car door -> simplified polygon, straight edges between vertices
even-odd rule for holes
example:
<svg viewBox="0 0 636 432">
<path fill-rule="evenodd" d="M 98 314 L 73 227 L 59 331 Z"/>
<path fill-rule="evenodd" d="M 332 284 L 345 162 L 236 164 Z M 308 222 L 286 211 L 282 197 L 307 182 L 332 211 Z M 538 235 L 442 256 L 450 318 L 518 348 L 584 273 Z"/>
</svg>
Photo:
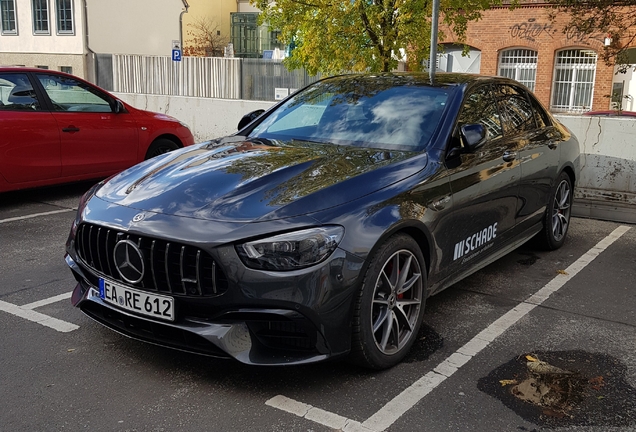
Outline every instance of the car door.
<svg viewBox="0 0 636 432">
<path fill-rule="evenodd" d="M 517 204 L 516 221 L 519 234 L 538 223 L 543 217 L 552 187 L 552 183 L 557 174 L 559 155 L 555 138 L 556 132 L 547 115 L 536 99 L 532 98 L 524 88 L 511 84 L 496 84 L 495 89 L 495 95 L 501 111 L 505 134 L 516 143 L 516 150 L 521 169 L 521 176 L 519 186 L 519 200 Z"/>
<path fill-rule="evenodd" d="M 442 271 L 445 276 L 469 273 L 471 269 L 505 244 L 513 234 L 520 173 L 520 168 L 517 160 L 509 155 L 514 152 L 514 142 L 507 139 L 504 134 L 500 114 L 489 84 L 483 84 L 467 92 L 462 105 L 446 162 L 449 172 L 452 206 L 452 212 L 446 217 L 438 234 L 443 250 L 441 262 Z M 469 124 L 482 124 L 486 130 L 485 140 L 481 146 L 471 151 L 462 141 L 459 128 Z"/>
<path fill-rule="evenodd" d="M 62 177 L 97 175 L 117 172 L 138 162 L 138 134 L 136 122 L 131 114 L 114 112 L 115 100 L 97 88 L 79 80 L 63 75 L 48 73 L 37 73 L 36 75 L 51 103 L 53 116 L 57 122 L 61 140 Z"/>
<path fill-rule="evenodd" d="M 27 73 L 6 72 L 0 74 L 0 173 L 8 183 L 15 184 L 48 180 L 53 180 L 60 177 L 61 172 L 61 161 L 60 136 L 56 121 L 50 112 L 44 109 L 40 94 L 34 89 Z"/>
</svg>

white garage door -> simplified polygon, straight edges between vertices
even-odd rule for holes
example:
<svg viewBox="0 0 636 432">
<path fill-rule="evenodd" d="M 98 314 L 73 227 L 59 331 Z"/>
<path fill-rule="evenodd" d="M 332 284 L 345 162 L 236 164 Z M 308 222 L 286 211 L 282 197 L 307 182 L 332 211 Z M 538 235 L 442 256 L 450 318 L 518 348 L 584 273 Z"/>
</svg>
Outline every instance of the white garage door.
<svg viewBox="0 0 636 432">
<path fill-rule="evenodd" d="M 467 55 L 462 56 L 463 46 L 450 44 L 443 44 L 444 50 L 438 57 L 438 70 L 446 72 L 479 73 L 480 73 L 481 51 L 471 47 Z"/>
</svg>

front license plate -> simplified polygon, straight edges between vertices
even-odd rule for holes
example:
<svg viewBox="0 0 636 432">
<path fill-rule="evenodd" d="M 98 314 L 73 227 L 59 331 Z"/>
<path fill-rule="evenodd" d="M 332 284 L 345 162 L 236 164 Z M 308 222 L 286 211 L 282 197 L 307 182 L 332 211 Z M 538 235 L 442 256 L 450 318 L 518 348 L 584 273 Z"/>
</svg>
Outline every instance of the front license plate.
<svg viewBox="0 0 636 432">
<path fill-rule="evenodd" d="M 99 292 L 100 298 L 106 302 L 136 313 L 164 320 L 174 321 L 174 299 L 168 296 L 158 295 L 127 287 L 118 283 L 99 278 Z"/>
</svg>

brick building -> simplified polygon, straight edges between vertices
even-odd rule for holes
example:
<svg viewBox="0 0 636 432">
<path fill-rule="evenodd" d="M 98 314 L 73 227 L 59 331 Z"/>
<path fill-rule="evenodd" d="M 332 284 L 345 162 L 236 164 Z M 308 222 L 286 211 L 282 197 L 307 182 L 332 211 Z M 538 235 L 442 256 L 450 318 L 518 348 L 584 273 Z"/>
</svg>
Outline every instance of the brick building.
<svg viewBox="0 0 636 432">
<path fill-rule="evenodd" d="M 564 28 L 569 16 L 560 13 L 554 22 L 548 17 L 552 10 L 543 2 L 528 2 L 512 11 L 507 7 L 496 7 L 484 12 L 482 20 L 468 24 L 466 44 L 470 46 L 469 56 L 461 56 L 462 45 L 458 45 L 454 36 L 447 28 L 442 43 L 445 48 L 437 66 L 442 70 L 509 76 L 523 83 L 532 89 L 545 106 L 554 112 L 583 112 L 591 110 L 605 110 L 611 107 L 610 95 L 614 94 L 624 110 L 635 110 L 634 98 L 629 96 L 636 96 L 636 80 L 632 84 L 631 73 L 615 75 L 613 66 L 607 66 L 600 57 L 604 44 L 609 42 L 603 34 L 589 36 L 571 32 L 565 33 Z"/>
</svg>

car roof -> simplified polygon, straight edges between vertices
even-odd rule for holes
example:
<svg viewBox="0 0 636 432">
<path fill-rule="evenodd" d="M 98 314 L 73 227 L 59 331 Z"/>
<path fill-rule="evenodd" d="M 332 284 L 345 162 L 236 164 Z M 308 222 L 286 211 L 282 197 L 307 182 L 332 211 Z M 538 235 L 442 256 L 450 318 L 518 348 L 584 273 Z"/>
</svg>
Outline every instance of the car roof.
<svg viewBox="0 0 636 432">
<path fill-rule="evenodd" d="M 430 76 L 427 72 L 391 72 L 387 73 L 381 73 L 349 74 L 326 78 L 324 80 L 353 80 L 357 79 L 364 80 L 373 80 L 377 79 L 378 81 L 387 80 L 393 81 L 394 85 L 406 84 L 407 80 L 410 84 L 421 86 L 433 86 L 437 87 L 452 86 L 460 86 L 465 87 L 484 82 L 491 82 L 508 83 L 524 87 L 521 83 L 505 77 L 463 73 L 441 72 L 436 73 L 434 83 L 431 85 Z"/>
<path fill-rule="evenodd" d="M 67 76 L 74 76 L 63 72 L 54 70 L 39 68 L 34 67 L 14 66 L 0 66 L 0 72 L 37 72 L 42 73 L 42 72 L 55 74 Z"/>
</svg>

